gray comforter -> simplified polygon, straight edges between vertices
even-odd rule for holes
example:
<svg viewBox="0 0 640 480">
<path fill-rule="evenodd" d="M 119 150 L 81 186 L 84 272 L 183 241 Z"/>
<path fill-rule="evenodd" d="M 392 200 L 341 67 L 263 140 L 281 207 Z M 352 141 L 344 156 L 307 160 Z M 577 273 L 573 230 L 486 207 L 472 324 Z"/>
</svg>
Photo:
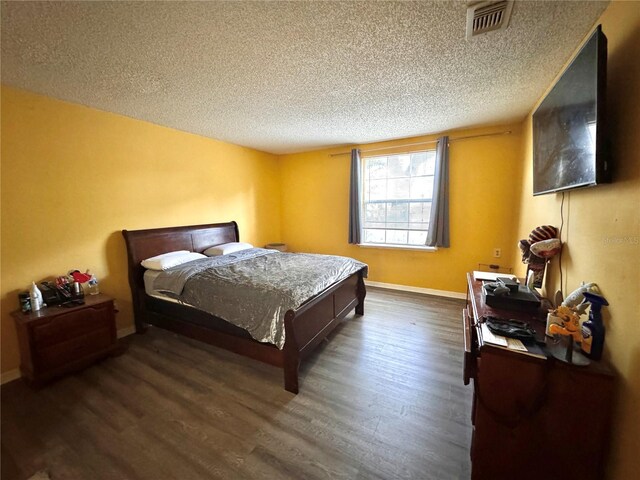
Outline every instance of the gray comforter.
<svg viewBox="0 0 640 480">
<path fill-rule="evenodd" d="M 154 288 L 170 296 L 223 319 L 246 330 L 258 341 L 271 343 L 282 349 L 285 343 L 284 316 L 286 311 L 297 308 L 309 299 L 329 286 L 363 268 L 368 268 L 365 264 L 350 258 L 330 255 L 281 253 L 273 250 L 255 248 L 232 254 L 193 261 L 164 271 L 155 279 Z"/>
</svg>

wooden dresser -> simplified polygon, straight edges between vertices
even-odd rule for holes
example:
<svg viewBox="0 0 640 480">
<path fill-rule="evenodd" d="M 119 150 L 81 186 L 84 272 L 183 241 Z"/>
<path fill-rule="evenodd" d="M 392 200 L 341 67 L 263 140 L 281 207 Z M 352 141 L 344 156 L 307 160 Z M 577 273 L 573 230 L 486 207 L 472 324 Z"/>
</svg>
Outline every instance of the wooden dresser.
<svg viewBox="0 0 640 480">
<path fill-rule="evenodd" d="M 67 308 L 59 306 L 46 307 L 39 311 L 26 314 L 18 311 L 12 313 L 16 323 L 21 357 L 21 373 L 28 382 L 39 384 L 65 373 L 85 367 L 103 357 L 116 352 L 118 348 L 116 331 L 114 303 L 113 299 L 103 294 L 85 296 L 85 304 Z"/>
<path fill-rule="evenodd" d="M 471 447 L 472 479 L 502 480 L 603 479 L 608 450 L 614 389 L 614 374 L 604 362 L 593 362 L 585 368 L 566 364 L 553 358 L 540 358 L 484 343 L 479 323 L 484 315 L 525 320 L 539 332 L 539 338 L 543 338 L 546 314 L 544 310 L 526 313 L 495 309 L 486 305 L 482 298 L 481 282 L 473 280 L 473 274 L 467 274 L 468 289 L 467 302 L 463 315 L 465 337 L 464 380 L 466 385 L 472 380 L 474 390 L 472 420 L 474 427 Z"/>
</svg>

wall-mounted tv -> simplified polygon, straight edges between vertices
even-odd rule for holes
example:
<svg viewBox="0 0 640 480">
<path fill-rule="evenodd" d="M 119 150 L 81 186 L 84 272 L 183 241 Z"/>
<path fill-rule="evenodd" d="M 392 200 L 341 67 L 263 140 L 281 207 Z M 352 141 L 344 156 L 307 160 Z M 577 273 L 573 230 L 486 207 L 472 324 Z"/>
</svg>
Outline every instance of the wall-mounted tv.
<svg viewBox="0 0 640 480">
<path fill-rule="evenodd" d="M 605 106 L 607 41 L 599 25 L 533 114 L 533 195 L 553 193 L 570 189 L 595 185 L 609 181 L 609 165 L 606 156 Z"/>
</svg>

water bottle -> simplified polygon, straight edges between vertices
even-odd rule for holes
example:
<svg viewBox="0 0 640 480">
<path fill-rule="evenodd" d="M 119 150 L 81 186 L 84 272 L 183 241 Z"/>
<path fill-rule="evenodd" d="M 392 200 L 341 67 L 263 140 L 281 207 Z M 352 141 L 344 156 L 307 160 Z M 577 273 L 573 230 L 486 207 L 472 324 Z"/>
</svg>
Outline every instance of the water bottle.
<svg viewBox="0 0 640 480">
<path fill-rule="evenodd" d="M 98 281 L 95 275 L 91 274 L 91 278 L 88 282 L 88 290 L 90 295 L 96 295 L 100 293 L 98 283 Z"/>
</svg>

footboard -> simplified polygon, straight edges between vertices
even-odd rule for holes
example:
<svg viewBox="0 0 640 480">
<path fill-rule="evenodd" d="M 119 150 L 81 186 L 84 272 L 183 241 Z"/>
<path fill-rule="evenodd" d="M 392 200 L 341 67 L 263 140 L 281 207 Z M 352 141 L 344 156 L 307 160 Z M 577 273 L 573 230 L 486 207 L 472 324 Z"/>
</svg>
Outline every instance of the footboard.
<svg viewBox="0 0 640 480">
<path fill-rule="evenodd" d="M 286 340 L 283 352 L 285 389 L 293 393 L 298 393 L 298 372 L 300 361 L 310 353 L 341 321 L 354 307 L 357 314 L 364 314 L 364 300 L 366 293 L 363 276 L 365 270 L 360 270 L 304 304 L 296 310 L 289 310 L 285 316 L 285 330 Z"/>
</svg>

